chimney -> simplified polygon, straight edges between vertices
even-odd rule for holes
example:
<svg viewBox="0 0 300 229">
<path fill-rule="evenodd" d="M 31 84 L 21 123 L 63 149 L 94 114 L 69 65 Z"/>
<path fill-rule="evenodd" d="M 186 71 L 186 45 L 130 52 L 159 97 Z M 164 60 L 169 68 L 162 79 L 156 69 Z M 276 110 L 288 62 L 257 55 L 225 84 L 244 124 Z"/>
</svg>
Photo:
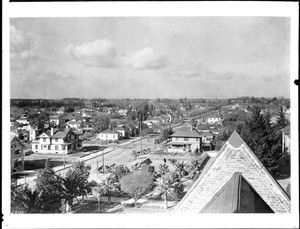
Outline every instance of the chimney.
<svg viewBox="0 0 300 229">
<path fill-rule="evenodd" d="M 52 127 L 50 132 L 51 136 L 53 136 L 53 132 L 54 132 Z"/>
</svg>

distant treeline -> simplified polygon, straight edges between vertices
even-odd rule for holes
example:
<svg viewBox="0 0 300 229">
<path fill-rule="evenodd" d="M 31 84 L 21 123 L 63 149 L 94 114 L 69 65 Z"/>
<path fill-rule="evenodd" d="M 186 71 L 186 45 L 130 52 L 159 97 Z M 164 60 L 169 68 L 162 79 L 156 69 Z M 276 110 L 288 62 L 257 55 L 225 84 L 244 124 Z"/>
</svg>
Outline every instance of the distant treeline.
<svg viewBox="0 0 300 229">
<path fill-rule="evenodd" d="M 27 107 L 36 107 L 45 108 L 56 107 L 58 108 L 64 106 L 75 106 L 84 107 L 85 104 L 83 99 L 77 99 L 73 98 L 75 99 L 61 99 L 57 100 L 39 99 L 11 99 L 10 104 L 12 105 L 10 106 L 15 106 L 20 108 Z"/>
<path fill-rule="evenodd" d="M 201 104 L 205 103 L 211 105 L 222 105 L 236 103 L 261 103 L 268 104 L 272 103 L 275 105 L 285 105 L 288 109 L 290 105 L 290 98 L 276 97 L 271 98 L 261 97 L 253 97 L 245 96 L 243 97 L 220 99 L 215 98 L 213 99 L 205 99 L 201 98 L 193 99 L 182 98 L 178 99 L 169 99 L 163 98 L 151 99 L 113 99 L 95 98 L 91 99 L 79 98 L 48 99 L 11 99 L 11 106 L 16 106 L 22 108 L 27 106 L 36 107 L 47 108 L 51 107 L 72 106 L 84 107 L 91 106 L 99 106 L 103 105 L 108 107 L 112 107 L 116 106 L 125 108 L 137 104 L 142 103 L 146 101 L 153 103 L 170 104 L 176 103 L 181 104 L 186 104 L 190 103 L 195 104 Z"/>
</svg>

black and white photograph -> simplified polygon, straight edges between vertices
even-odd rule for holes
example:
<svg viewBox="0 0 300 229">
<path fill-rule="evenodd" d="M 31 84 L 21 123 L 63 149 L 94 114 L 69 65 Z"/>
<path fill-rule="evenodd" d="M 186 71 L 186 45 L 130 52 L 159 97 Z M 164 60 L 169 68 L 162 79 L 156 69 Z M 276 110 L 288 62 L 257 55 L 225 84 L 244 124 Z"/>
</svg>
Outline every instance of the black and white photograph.
<svg viewBox="0 0 300 229">
<path fill-rule="evenodd" d="M 120 13 L 125 3 L 87 4 L 66 3 L 57 11 L 52 11 L 64 3 L 39 4 L 39 12 L 32 3 L 32 15 L 26 11 L 30 5 L 9 5 L 10 10 L 6 15 L 4 49 L 3 100 L 2 137 L 5 166 L 3 189 L 7 189 L 4 222 L 5 228 L 20 228 L 25 226 L 16 219 L 34 219 L 38 214 L 43 220 L 40 227 L 50 227 L 52 218 L 57 227 L 95 226 L 100 227 L 130 227 L 134 225 L 141 227 L 181 227 L 188 226 L 223 227 L 227 225 L 259 227 L 298 227 L 299 194 L 298 171 L 298 89 L 294 82 L 298 77 L 298 25 L 297 4 L 286 4 L 286 11 L 274 3 L 274 10 L 270 13 L 264 7 L 258 13 L 249 6 L 250 13 L 240 14 L 246 10 L 216 14 L 211 6 L 208 15 L 204 4 L 199 13 L 187 3 L 181 10 L 170 3 L 170 11 L 159 9 L 159 3 L 142 3 L 130 8 L 130 12 Z M 57 216 L 62 222 L 64 217 L 75 220 L 69 225 L 56 220 Z M 226 225 L 216 222 L 218 217 L 229 220 Z M 241 223 L 233 222 L 238 212 L 243 219 Z M 247 217 L 256 217 L 261 221 L 256 221 Z M 91 219 L 103 221 L 93 223 Z M 116 12 L 109 11 L 116 6 Z"/>
</svg>

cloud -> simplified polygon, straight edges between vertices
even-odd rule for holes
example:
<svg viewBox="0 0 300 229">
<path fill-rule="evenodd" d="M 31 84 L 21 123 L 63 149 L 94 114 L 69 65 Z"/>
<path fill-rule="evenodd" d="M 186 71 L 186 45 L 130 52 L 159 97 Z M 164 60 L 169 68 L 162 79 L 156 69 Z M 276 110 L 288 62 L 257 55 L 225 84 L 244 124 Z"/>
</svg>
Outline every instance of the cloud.
<svg viewBox="0 0 300 229">
<path fill-rule="evenodd" d="M 10 46 L 11 50 L 10 57 L 12 61 L 12 65 L 18 65 L 27 64 L 26 61 L 36 57 L 37 55 L 35 52 L 30 49 L 30 38 L 26 33 L 26 35 L 15 27 L 14 25 L 10 25 Z"/>
<path fill-rule="evenodd" d="M 155 54 L 152 48 L 148 47 L 129 55 L 124 58 L 124 63 L 130 66 L 135 69 L 139 70 L 154 69 L 160 69 L 166 66 L 166 57 Z"/>
<path fill-rule="evenodd" d="M 16 26 L 10 25 L 10 43 L 12 50 L 16 50 L 22 48 L 25 44 L 26 46 L 26 40 L 24 35 L 21 31 L 17 30 Z"/>
<path fill-rule="evenodd" d="M 104 68 L 113 68 L 116 64 L 117 51 L 113 43 L 110 41 L 106 39 L 101 39 L 103 40 L 96 40 L 92 42 L 83 43 L 82 45 L 76 46 L 71 44 L 66 47 L 63 51 L 63 52 L 86 65 L 89 66 Z"/>
<path fill-rule="evenodd" d="M 244 75 L 240 75 L 236 73 L 232 72 L 223 72 L 225 73 L 213 71 L 208 67 L 204 64 L 200 62 L 196 63 L 185 63 L 178 65 L 174 65 L 167 68 L 163 73 L 163 75 L 168 76 L 172 76 L 178 78 L 197 78 L 202 79 L 206 81 L 214 81 L 231 80 L 235 78 L 243 78 L 244 80 L 245 76 Z"/>
</svg>

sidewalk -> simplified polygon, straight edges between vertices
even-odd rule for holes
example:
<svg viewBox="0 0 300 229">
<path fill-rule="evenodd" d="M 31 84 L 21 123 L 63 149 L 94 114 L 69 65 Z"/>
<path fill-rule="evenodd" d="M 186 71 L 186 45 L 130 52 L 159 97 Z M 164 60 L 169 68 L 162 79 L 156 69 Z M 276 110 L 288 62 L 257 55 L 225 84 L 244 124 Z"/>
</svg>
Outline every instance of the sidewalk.
<svg viewBox="0 0 300 229">
<path fill-rule="evenodd" d="M 85 156 L 81 158 L 76 159 L 72 161 L 68 161 L 68 164 L 55 167 L 53 169 L 56 173 L 59 172 L 63 172 L 71 167 L 75 161 L 86 161 L 91 160 L 102 155 L 102 152 L 104 155 L 118 149 L 116 146 L 115 149 L 111 148 L 107 148 L 101 151 L 96 152 Z M 30 187 L 33 187 L 35 183 L 35 181 L 34 181 L 37 177 L 36 173 L 35 175 L 28 176 L 17 180 L 17 184 L 23 184 L 27 183 Z M 123 143 L 119 144 L 119 146 L 125 146 L 140 140 L 140 138 L 135 138 Z"/>
</svg>

